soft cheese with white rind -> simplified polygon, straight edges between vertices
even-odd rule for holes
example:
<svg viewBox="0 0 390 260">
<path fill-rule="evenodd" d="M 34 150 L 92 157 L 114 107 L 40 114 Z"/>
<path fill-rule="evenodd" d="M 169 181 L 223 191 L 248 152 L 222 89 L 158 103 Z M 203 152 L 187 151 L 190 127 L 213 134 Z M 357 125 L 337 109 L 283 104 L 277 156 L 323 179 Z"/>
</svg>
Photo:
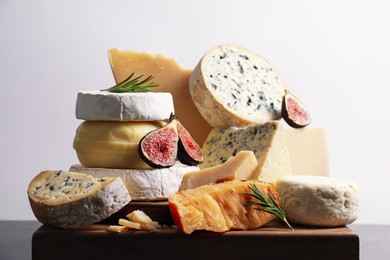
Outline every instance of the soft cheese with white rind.
<svg viewBox="0 0 390 260">
<path fill-rule="evenodd" d="M 97 177 L 107 176 L 112 177 L 120 177 L 123 181 L 128 190 L 129 193 L 133 200 L 142 201 L 149 201 L 164 200 L 168 198 L 168 196 L 178 191 L 185 173 L 199 170 L 198 166 L 187 166 L 178 162 L 173 166 L 168 168 L 152 169 L 116 169 L 94 168 L 87 168 L 80 165 L 74 165 L 69 169 L 72 171 L 84 173 Z"/>
<path fill-rule="evenodd" d="M 272 121 L 264 124 L 250 126 L 241 128 L 237 127 L 227 127 L 215 128 L 211 131 L 202 148 L 202 152 L 204 157 L 204 161 L 200 166 L 201 169 L 212 167 L 225 162 L 230 157 L 235 155 L 239 152 L 245 150 L 254 152 L 258 162 L 258 167 L 250 179 L 264 181 L 274 183 L 279 176 L 291 175 L 291 166 L 288 152 L 285 141 L 284 129 L 279 121 Z"/>
<path fill-rule="evenodd" d="M 240 127 L 249 125 L 262 123 L 281 118 L 281 110 L 283 97 L 285 93 L 285 87 L 280 77 L 270 63 L 259 55 L 241 46 L 229 45 L 220 45 L 208 51 L 202 58 L 191 74 L 189 87 L 192 98 L 196 106 L 201 114 L 212 127 L 235 126 Z"/>
<path fill-rule="evenodd" d="M 30 182 L 28 189 L 28 195 L 31 207 L 36 217 L 41 223 L 65 229 L 74 229 L 92 224 L 100 221 L 110 216 L 120 210 L 130 202 L 131 198 L 124 184 L 120 178 L 106 178 L 108 177 L 96 178 L 86 174 L 63 171 L 43 171 Z"/>
<path fill-rule="evenodd" d="M 359 214 L 360 194 L 358 186 L 351 181 L 322 176 L 297 176 L 285 176 L 277 180 L 275 186 L 279 196 L 285 198 L 286 202 L 285 206 L 287 220 L 293 223 L 305 225 L 333 227 L 347 225 L 352 223 L 357 219 Z"/>
<path fill-rule="evenodd" d="M 117 93 L 113 93 L 106 91 L 92 90 L 94 91 L 80 91 L 78 94 L 76 104 L 76 118 L 79 119 L 93 121 L 147 121 L 164 120 L 169 119 L 171 113 L 174 113 L 174 108 L 172 95 L 170 93 L 156 92 Z"/>
</svg>

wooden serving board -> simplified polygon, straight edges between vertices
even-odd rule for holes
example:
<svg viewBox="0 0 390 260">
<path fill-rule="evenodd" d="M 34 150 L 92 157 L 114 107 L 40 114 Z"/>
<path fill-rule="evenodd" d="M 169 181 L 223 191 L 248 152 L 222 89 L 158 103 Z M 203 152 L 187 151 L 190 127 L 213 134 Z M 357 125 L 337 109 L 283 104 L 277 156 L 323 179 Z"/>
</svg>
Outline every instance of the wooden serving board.
<svg viewBox="0 0 390 260">
<path fill-rule="evenodd" d="M 333 260 L 340 259 L 359 259 L 359 236 L 347 227 L 331 228 L 314 228 L 299 226 L 294 226 L 294 231 L 287 228 L 279 221 L 274 221 L 256 230 L 246 231 L 230 231 L 223 233 L 217 233 L 205 231 L 197 231 L 189 235 L 184 234 L 177 228 L 170 226 L 163 227 L 161 231 L 156 232 L 140 231 L 132 231 L 117 233 L 107 231 L 108 224 L 98 224 L 76 230 L 64 230 L 42 225 L 33 235 L 32 242 L 32 258 L 41 260 L 50 259 L 134 259 L 261 259 L 329 259 Z"/>
</svg>

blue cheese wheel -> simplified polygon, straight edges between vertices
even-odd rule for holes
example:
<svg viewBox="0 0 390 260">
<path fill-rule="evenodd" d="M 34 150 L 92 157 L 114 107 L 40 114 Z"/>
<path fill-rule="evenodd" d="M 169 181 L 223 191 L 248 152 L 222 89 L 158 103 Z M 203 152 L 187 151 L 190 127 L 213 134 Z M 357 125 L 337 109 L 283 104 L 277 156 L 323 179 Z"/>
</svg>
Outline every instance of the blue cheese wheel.
<svg viewBox="0 0 390 260">
<path fill-rule="evenodd" d="M 105 91 L 94 90 L 92 91 L 80 91 L 78 94 L 76 104 L 76 118 L 79 119 L 93 121 L 152 121 L 169 119 L 171 113 L 174 113 L 174 108 L 172 95 L 170 93 L 156 92 L 119 93 L 113 93 Z"/>
<path fill-rule="evenodd" d="M 193 100 L 200 113 L 210 125 L 214 127 L 233 126 L 239 126 L 238 127 L 262 123 L 281 118 L 281 105 L 285 91 L 285 87 L 280 77 L 270 63 L 257 54 L 241 46 L 229 45 L 220 45 L 208 51 L 202 58 L 190 76 L 189 90 Z"/>
</svg>

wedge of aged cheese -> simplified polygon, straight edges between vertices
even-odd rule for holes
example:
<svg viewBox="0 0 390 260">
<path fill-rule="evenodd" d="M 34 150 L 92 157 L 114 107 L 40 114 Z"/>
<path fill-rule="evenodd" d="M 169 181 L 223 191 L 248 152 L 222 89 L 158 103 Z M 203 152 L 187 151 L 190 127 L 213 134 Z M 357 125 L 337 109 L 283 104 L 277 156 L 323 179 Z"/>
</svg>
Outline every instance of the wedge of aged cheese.
<svg viewBox="0 0 390 260">
<path fill-rule="evenodd" d="M 292 171 L 292 175 L 306 175 L 325 176 L 329 176 L 329 159 L 327 146 L 326 133 L 324 128 L 306 128 L 308 127 L 300 129 L 286 129 L 285 133 L 286 137 L 286 143 L 289 153 Z"/>
<path fill-rule="evenodd" d="M 354 182 L 323 176 L 300 176 L 286 176 L 279 179 L 276 183 L 276 189 L 280 197 L 286 198 L 285 210 L 288 221 L 297 224 L 319 226 L 326 226 L 330 227 L 350 224 L 358 218 L 360 199 L 360 192 L 358 187 Z"/>
<path fill-rule="evenodd" d="M 82 91 L 78 92 L 76 104 L 76 118 L 79 119 L 94 121 L 152 121 L 169 119 L 171 113 L 174 113 L 174 109 L 172 95 L 169 93 L 146 92 L 130 93 L 113 93 L 105 91 L 94 90 L 92 91 Z"/>
<path fill-rule="evenodd" d="M 257 54 L 241 46 L 229 45 L 221 45 L 213 48 L 204 55 L 192 73 L 190 79 L 189 87 L 192 98 L 199 111 L 209 124 L 214 127 L 235 126 L 240 127 L 252 124 L 257 124 L 281 118 L 281 108 L 283 97 L 285 93 L 285 87 L 281 79 L 269 62 Z"/>
<path fill-rule="evenodd" d="M 259 125 L 254 125 L 242 128 L 234 127 L 215 128 L 210 133 L 202 148 L 202 152 L 205 158 L 200 167 L 202 169 L 215 166 L 224 162 L 230 157 L 243 150 L 253 151 L 258 161 L 258 166 L 251 178 L 252 179 L 270 182 L 274 183 L 279 176 L 291 175 L 291 168 L 289 156 L 285 142 L 284 129 L 279 121 L 273 121 Z"/>
<path fill-rule="evenodd" d="M 168 168 L 152 169 L 118 169 L 96 168 L 87 168 L 80 165 L 75 165 L 71 166 L 70 171 L 85 173 L 93 176 L 97 178 L 104 176 L 113 177 L 120 177 L 123 181 L 133 201 L 135 200 L 140 201 L 145 201 L 166 200 L 168 196 L 178 191 L 180 187 L 184 174 L 188 172 L 199 170 L 198 166 L 188 166 L 178 162 L 173 166 Z"/>
<path fill-rule="evenodd" d="M 85 121 L 77 128 L 73 146 L 77 153 L 80 163 L 86 167 L 97 168 L 142 169 L 149 169 L 150 167 L 140 157 L 138 153 L 138 146 L 139 142 L 147 133 L 164 125 L 163 121 L 116 122 L 114 121 Z"/>
<path fill-rule="evenodd" d="M 153 55 L 148 53 L 132 51 L 128 50 L 126 51 L 115 49 L 111 49 L 108 53 L 109 59 L 114 76 L 117 83 L 121 82 L 129 76 L 133 72 L 137 75 L 143 75 L 147 76 L 152 75 L 156 77 L 152 80 L 160 85 L 153 90 L 155 91 L 172 93 L 174 103 L 175 113 L 178 117 L 180 121 L 193 137 L 198 144 L 202 145 L 211 129 L 211 127 L 203 118 L 195 106 L 190 95 L 188 87 L 189 77 L 192 70 L 185 70 L 179 66 L 175 60 L 159 55 Z"/>
<path fill-rule="evenodd" d="M 28 196 L 33 212 L 38 220 L 44 224 L 66 229 L 74 229 L 101 221 L 118 211 L 130 202 L 131 198 L 125 186 L 120 178 L 95 178 L 89 175 L 78 173 L 63 171 L 41 171 L 30 183 L 28 189 Z"/>
<path fill-rule="evenodd" d="M 251 177 L 258 166 L 257 159 L 252 151 L 239 151 L 236 155 L 229 158 L 224 163 L 208 168 L 197 171 L 186 173 L 183 178 L 180 189 L 181 191 L 184 190 L 191 189 L 199 187 L 203 185 L 236 179 L 241 180 L 247 180 Z"/>
<path fill-rule="evenodd" d="M 172 195 L 168 199 L 171 212 L 174 222 L 183 232 L 189 234 L 196 230 L 208 230 L 216 232 L 223 232 L 234 229 L 240 229 L 244 230 L 257 228 L 274 219 L 273 215 L 262 211 L 256 210 L 252 207 L 244 207 L 245 202 L 253 199 L 249 196 L 243 193 L 252 191 L 248 188 L 249 183 L 253 183 L 265 194 L 268 192 L 278 199 L 274 186 L 271 184 L 253 181 L 244 181 L 234 180 L 232 181 L 202 186 L 197 188 L 179 192 Z"/>
</svg>

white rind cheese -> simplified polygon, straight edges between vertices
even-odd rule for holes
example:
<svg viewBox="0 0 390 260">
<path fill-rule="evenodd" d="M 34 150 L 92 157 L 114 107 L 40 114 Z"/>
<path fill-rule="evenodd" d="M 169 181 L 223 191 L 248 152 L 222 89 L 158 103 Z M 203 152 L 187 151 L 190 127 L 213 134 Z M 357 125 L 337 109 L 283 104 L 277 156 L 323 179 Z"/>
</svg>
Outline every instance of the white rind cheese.
<svg viewBox="0 0 390 260">
<path fill-rule="evenodd" d="M 79 119 L 93 121 L 147 121 L 164 120 L 169 119 L 171 113 L 174 113 L 174 108 L 172 96 L 170 93 L 156 92 L 121 93 L 113 93 L 105 91 L 94 90 L 92 91 L 80 91 L 78 94 L 76 104 L 76 118 Z"/>
<path fill-rule="evenodd" d="M 281 178 L 276 182 L 275 186 L 279 196 L 286 199 L 286 216 L 289 221 L 297 224 L 319 226 L 327 226 L 329 227 L 347 225 L 355 221 L 358 217 L 359 212 L 360 194 L 359 189 L 356 184 L 350 181 L 322 176 L 286 176 Z"/>
<path fill-rule="evenodd" d="M 66 229 L 74 229 L 93 224 L 102 220 L 117 212 L 131 201 L 128 191 L 120 178 L 95 178 L 89 175 L 79 173 L 63 171 L 43 171 L 34 178 L 30 183 L 28 189 L 28 196 L 33 212 L 38 220 L 44 224 Z"/>
<path fill-rule="evenodd" d="M 253 124 L 257 124 L 281 118 L 281 108 L 283 97 L 285 93 L 285 87 L 281 79 L 269 62 L 257 54 L 249 50 L 239 46 L 231 45 L 220 45 L 208 51 L 202 58 L 191 74 L 189 87 L 192 98 L 199 111 L 209 124 L 214 127 L 233 126 L 241 127 Z"/>
<path fill-rule="evenodd" d="M 254 152 L 259 164 L 253 175 L 250 179 L 265 181 L 273 183 L 281 176 L 287 175 L 291 175 L 291 168 L 288 151 L 285 142 L 284 129 L 279 121 L 273 121 L 260 125 L 254 125 L 242 128 L 234 127 L 215 128 L 211 131 L 202 148 L 202 152 L 204 157 L 204 161 L 200 166 L 201 169 L 211 167 L 225 162 L 230 157 L 235 155 L 240 151 L 246 150 Z"/>
<path fill-rule="evenodd" d="M 152 169 L 116 169 L 94 168 L 87 168 L 80 165 L 74 165 L 69 169 L 72 171 L 85 173 L 98 178 L 103 176 L 116 177 L 120 177 L 123 181 L 128 190 L 129 193 L 133 200 L 142 201 L 147 201 L 166 200 L 168 196 L 178 191 L 185 173 L 199 170 L 198 166 L 187 166 L 178 162 L 173 166 L 168 168 Z"/>
</svg>

